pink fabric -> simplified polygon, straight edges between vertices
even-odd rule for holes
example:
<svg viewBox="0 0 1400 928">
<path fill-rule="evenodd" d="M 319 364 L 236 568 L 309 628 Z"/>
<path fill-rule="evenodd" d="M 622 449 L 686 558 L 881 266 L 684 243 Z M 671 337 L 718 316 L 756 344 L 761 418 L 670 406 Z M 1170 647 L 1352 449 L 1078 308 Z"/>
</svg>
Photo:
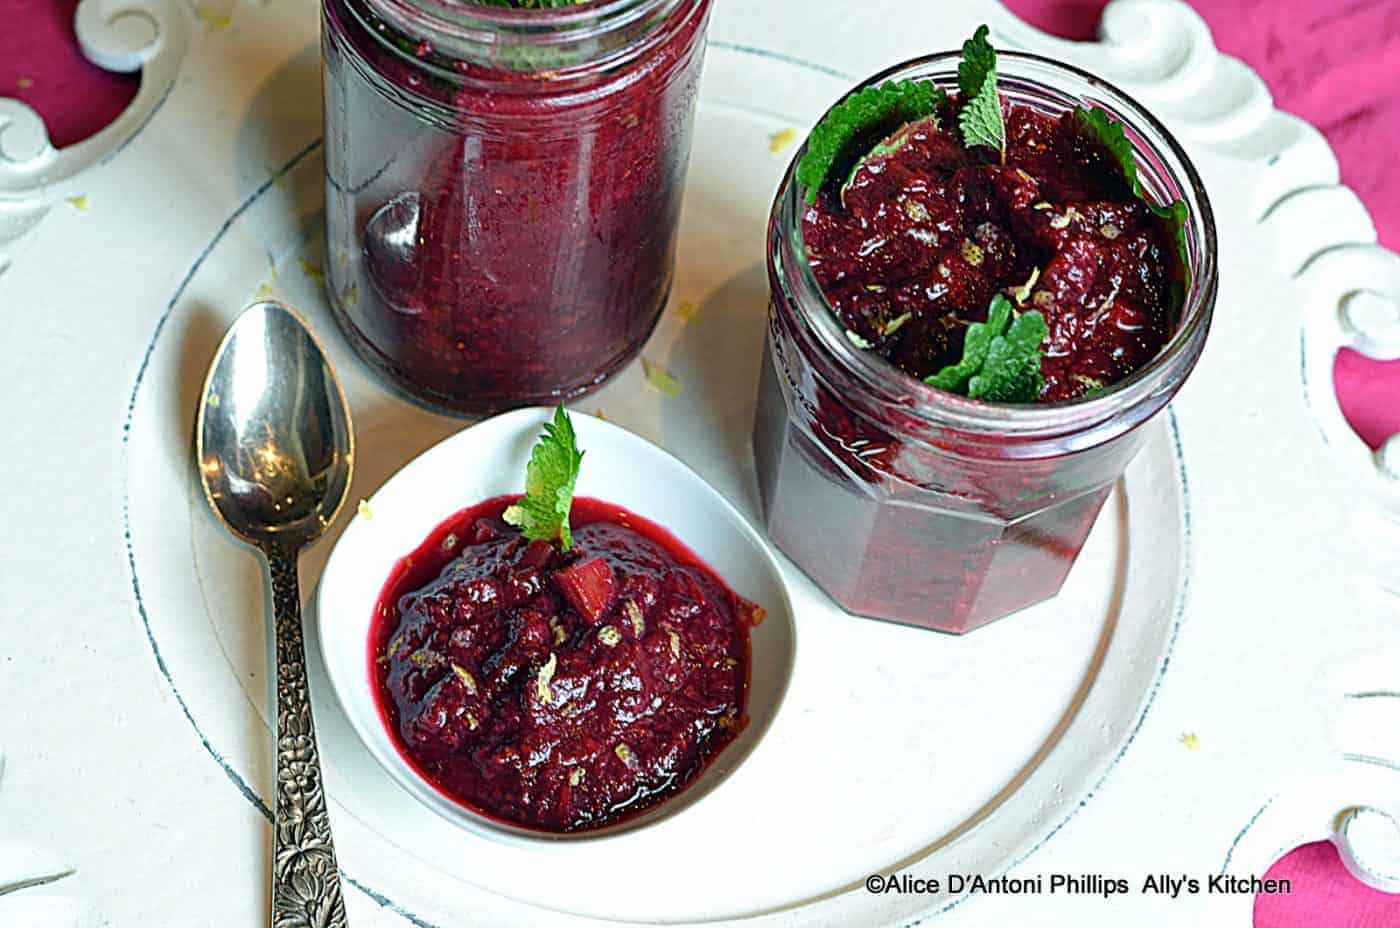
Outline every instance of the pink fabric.
<svg viewBox="0 0 1400 928">
<path fill-rule="evenodd" d="M 1279 104 L 1323 129 L 1339 154 L 1344 182 L 1356 189 L 1373 213 L 1383 243 L 1400 249 L 1400 175 L 1393 170 L 1393 153 L 1400 149 L 1400 96 L 1393 91 L 1400 79 L 1400 2 L 1388 0 L 1194 0 L 1225 52 L 1239 57 L 1261 72 Z M 0 90 L 0 95 L 23 99 L 43 116 L 56 145 L 67 146 L 98 131 L 126 107 L 137 90 L 138 78 L 112 75 L 89 64 L 79 53 L 70 25 L 77 0 L 0 0 Z M 1400 898 L 1368 889 L 1350 878 L 1329 843 L 1299 847 L 1274 865 L 1269 876 L 1291 878 L 1295 892 L 1289 897 L 1260 897 L 1255 906 L 1255 928 L 1392 928 L 1400 924 Z M 1344 412 L 1359 434 L 1373 446 L 1400 429 L 1400 362 L 1378 363 L 1347 352 L 1336 364 L 1335 377 Z M 1105 0 L 1005 0 L 1008 6 L 1032 24 L 1068 38 L 1092 39 Z"/>
<path fill-rule="evenodd" d="M 1372 448 L 1376 448 L 1390 436 L 1400 432 L 1400 361 L 1379 362 L 1350 351 L 1343 351 L 1334 367 L 1334 381 L 1342 411 L 1353 428 Z"/>
<path fill-rule="evenodd" d="M 72 30 L 72 16 L 79 0 L 0 0 L 0 57 L 0 96 L 16 98 L 34 108 L 44 119 L 55 147 L 64 147 L 88 137 L 112 121 L 128 106 L 139 86 L 139 75 L 114 75 L 91 64 L 82 55 Z"/>
<path fill-rule="evenodd" d="M 1257 896 L 1254 907 L 1254 928 L 1395 928 L 1400 925 L 1400 895 L 1385 893 L 1357 883 L 1345 870 L 1333 845 L 1328 842 L 1319 842 L 1296 849 L 1274 865 L 1266 876 L 1270 878 L 1289 878 L 1293 892 L 1289 895 Z"/>
</svg>

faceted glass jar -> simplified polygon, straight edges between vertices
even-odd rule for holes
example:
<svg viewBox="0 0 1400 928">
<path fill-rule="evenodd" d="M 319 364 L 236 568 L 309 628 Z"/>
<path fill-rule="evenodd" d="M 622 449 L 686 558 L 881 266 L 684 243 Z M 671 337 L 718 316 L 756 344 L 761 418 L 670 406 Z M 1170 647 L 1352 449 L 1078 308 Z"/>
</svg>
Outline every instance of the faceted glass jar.
<svg viewBox="0 0 1400 928">
<path fill-rule="evenodd" d="M 763 365 L 754 443 L 767 528 L 773 541 L 844 609 L 857 614 L 960 634 L 1057 594 L 1108 494 L 1146 438 L 1141 426 L 1160 412 L 1186 379 L 1203 347 L 1217 291 L 1216 236 L 1210 204 L 1195 169 L 1160 123 L 1124 94 L 1084 72 L 1034 55 L 998 53 L 998 84 L 1006 101 L 1056 115 L 1078 105 L 1099 106 L 1124 123 L 1137 154 L 1141 182 L 1155 202 L 1183 199 L 1188 207 L 1189 282 L 1176 332 L 1154 361 L 1092 398 L 1052 403 L 1015 405 L 985 403 L 935 389 L 851 342 L 813 277 L 802 241 L 802 198 L 791 168 L 777 196 L 770 222 L 768 260 L 771 290 L 768 347 L 771 363 Z M 873 77 L 865 86 L 893 79 L 926 79 L 955 92 L 958 55 L 946 54 L 915 60 Z"/>
<path fill-rule="evenodd" d="M 327 281 L 336 317 L 359 352 L 385 379 L 421 403 L 448 413 L 477 416 L 521 405 L 550 404 L 587 393 L 632 359 L 653 329 L 669 293 L 710 0 L 597 0 L 557 9 L 513 9 L 464 0 L 323 0 L 323 33 L 327 190 Z"/>
</svg>

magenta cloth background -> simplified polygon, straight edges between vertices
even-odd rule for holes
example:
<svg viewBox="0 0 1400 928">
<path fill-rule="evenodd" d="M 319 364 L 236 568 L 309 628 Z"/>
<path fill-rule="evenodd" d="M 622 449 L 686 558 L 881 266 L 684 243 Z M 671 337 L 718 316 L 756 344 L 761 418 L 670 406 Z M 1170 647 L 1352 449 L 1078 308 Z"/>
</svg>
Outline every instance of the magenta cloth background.
<svg viewBox="0 0 1400 928">
<path fill-rule="evenodd" d="M 1195 0 L 1193 4 L 1211 26 L 1220 49 L 1252 65 L 1271 87 L 1278 107 L 1298 114 L 1324 131 L 1338 153 L 1344 182 L 1356 190 L 1373 214 L 1383 244 L 1400 250 L 1400 175 L 1393 168 L 1400 142 L 1400 0 Z M 120 113 L 136 93 L 138 77 L 112 75 L 91 65 L 80 55 L 70 24 L 77 0 L 0 0 L 0 95 L 23 99 L 43 116 L 56 146 L 63 147 L 91 135 Z M 1400 925 L 1400 898 L 1365 887 L 1349 877 L 1329 843 L 1300 847 L 1275 864 L 1268 875 L 1292 880 L 1292 896 L 1259 897 L 1255 906 L 1255 928 L 1395 928 Z M 1400 362 L 1379 363 L 1348 352 L 1340 358 L 1334 372 L 1343 410 L 1355 429 L 1373 447 L 1400 430 Z M 1066 38 L 1092 39 L 1106 0 L 1002 0 L 1031 24 Z"/>
<path fill-rule="evenodd" d="M 114 75 L 89 63 L 82 55 L 73 33 L 72 19 L 78 0 L 0 0 L 0 67 L 0 96 L 16 98 L 34 108 L 44 119 L 54 145 L 61 148 L 88 137 L 121 114 L 137 92 L 139 75 Z"/>
</svg>

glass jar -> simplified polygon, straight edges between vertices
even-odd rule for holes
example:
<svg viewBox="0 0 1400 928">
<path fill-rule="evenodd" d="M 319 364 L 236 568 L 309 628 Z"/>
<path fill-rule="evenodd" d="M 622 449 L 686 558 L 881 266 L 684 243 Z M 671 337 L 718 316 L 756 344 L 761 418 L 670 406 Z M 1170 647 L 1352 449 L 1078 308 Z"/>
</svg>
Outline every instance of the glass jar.
<svg viewBox="0 0 1400 928">
<path fill-rule="evenodd" d="M 1145 439 L 1143 425 L 1166 406 L 1197 361 L 1209 326 L 1217 290 L 1216 235 L 1210 204 L 1193 165 L 1160 123 L 1127 96 L 1089 74 L 1038 56 L 998 53 L 998 85 L 1006 101 L 1057 115 L 1077 105 L 1097 105 L 1125 123 L 1147 194 L 1160 203 L 1182 198 L 1190 210 L 1186 231 L 1190 274 L 1179 324 L 1169 342 L 1149 364 L 1091 398 L 1020 406 L 986 403 L 933 388 L 851 342 L 819 287 L 802 246 L 802 196 L 791 168 L 776 199 L 770 222 L 768 260 L 771 289 L 768 347 L 772 363 L 763 365 L 754 442 L 767 528 L 774 542 L 842 607 L 853 613 L 959 634 L 1057 594 L 1109 492 Z M 898 79 L 924 79 L 956 91 L 958 54 L 939 54 L 894 67 L 862 86 Z"/>
<path fill-rule="evenodd" d="M 556 9 L 518 9 L 465 0 L 323 0 L 323 35 L 327 193 L 327 281 L 336 317 L 364 359 L 409 396 L 442 412 L 477 416 L 520 405 L 551 404 L 587 393 L 634 357 L 654 327 L 671 288 L 679 216 L 710 0 L 598 0 Z"/>
</svg>

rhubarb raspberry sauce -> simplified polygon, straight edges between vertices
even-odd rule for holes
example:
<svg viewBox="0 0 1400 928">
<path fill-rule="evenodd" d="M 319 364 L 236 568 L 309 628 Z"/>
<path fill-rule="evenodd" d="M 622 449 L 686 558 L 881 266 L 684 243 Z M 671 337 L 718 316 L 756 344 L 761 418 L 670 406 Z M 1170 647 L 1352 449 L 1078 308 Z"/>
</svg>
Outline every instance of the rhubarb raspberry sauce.
<svg viewBox="0 0 1400 928">
<path fill-rule="evenodd" d="M 1003 162 L 990 149 L 965 147 L 950 112 L 906 125 L 859 163 L 839 192 L 829 191 L 805 211 L 801 230 L 811 268 L 830 304 L 853 337 L 920 380 L 959 360 L 968 325 L 986 321 L 991 298 L 1003 292 L 1021 309 L 1041 311 L 1050 331 L 1042 346 L 1043 401 L 1072 399 L 1116 382 L 1152 361 L 1177 327 L 1177 300 L 1183 275 L 1171 230 L 1132 190 L 1112 156 L 1084 137 L 1071 114 L 1053 117 L 1024 106 L 1006 105 L 1007 148 Z"/>
<path fill-rule="evenodd" d="M 529 541 L 501 518 L 515 497 L 498 497 L 454 515 L 397 565 L 380 596 L 370 637 L 370 675 L 383 719 L 404 758 L 442 793 L 481 813 L 506 823 L 554 833 L 595 829 L 627 818 L 683 790 L 744 725 L 750 627 L 762 618 L 762 610 L 738 595 L 666 530 L 621 508 L 591 499 L 575 499 L 571 514 L 573 544 L 565 554 L 555 542 Z"/>
</svg>

